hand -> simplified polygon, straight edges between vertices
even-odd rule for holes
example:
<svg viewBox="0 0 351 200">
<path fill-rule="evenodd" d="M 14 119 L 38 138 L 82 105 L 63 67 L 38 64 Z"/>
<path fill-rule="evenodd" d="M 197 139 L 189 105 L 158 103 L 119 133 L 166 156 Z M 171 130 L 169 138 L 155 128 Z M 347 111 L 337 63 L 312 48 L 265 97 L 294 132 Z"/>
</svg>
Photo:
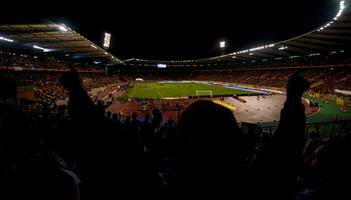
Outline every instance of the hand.
<svg viewBox="0 0 351 200">
<path fill-rule="evenodd" d="M 296 72 L 289 78 L 287 86 L 287 98 L 289 99 L 294 98 L 301 98 L 303 93 L 310 87 L 310 83 L 297 72 Z"/>
</svg>

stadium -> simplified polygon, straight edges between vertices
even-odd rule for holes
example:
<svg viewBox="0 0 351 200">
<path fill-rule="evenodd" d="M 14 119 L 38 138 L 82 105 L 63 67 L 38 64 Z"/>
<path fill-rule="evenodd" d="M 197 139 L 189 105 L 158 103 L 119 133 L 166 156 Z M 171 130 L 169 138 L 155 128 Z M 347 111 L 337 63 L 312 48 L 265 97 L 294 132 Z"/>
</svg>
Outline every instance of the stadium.
<svg viewBox="0 0 351 200">
<path fill-rule="evenodd" d="M 349 1 L 330 0 L 337 10 L 332 13 L 334 17 L 302 34 L 280 41 L 269 43 L 259 42 L 248 49 L 228 49 L 225 39 L 218 42 L 219 53 L 214 56 L 189 59 L 159 59 L 131 58 L 121 59 L 110 46 L 113 34 L 105 32 L 102 44 L 88 39 L 84 34 L 62 23 L 11 23 L 0 24 L 0 179 L 4 199 L 19 199 L 24 194 L 33 199 L 102 199 L 129 196 L 125 199 L 141 197 L 185 198 L 187 193 L 200 197 L 219 193 L 240 199 L 347 199 L 351 197 L 348 181 L 351 176 L 349 171 L 351 148 L 350 132 L 351 128 L 351 10 Z M 226 184 L 227 178 L 233 182 Z"/>
</svg>

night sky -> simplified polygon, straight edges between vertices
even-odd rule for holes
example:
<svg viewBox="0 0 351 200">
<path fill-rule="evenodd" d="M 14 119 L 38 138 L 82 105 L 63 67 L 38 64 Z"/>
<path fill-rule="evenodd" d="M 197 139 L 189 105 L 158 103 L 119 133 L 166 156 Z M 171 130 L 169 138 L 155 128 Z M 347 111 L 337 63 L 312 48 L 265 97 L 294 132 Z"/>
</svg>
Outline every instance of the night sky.
<svg viewBox="0 0 351 200">
<path fill-rule="evenodd" d="M 157 59 L 184 59 L 203 58 L 220 54 L 217 43 L 222 39 L 226 40 L 228 44 L 227 52 L 240 50 L 291 38 L 312 30 L 333 18 L 338 11 L 338 0 L 260 0 L 240 1 L 236 0 L 228 1 L 214 0 L 206 1 L 193 1 L 189 0 L 167 1 L 161 3 L 154 1 L 117 1 L 113 2 L 102 0 L 76 2 L 72 1 L 47 1 L 47 3 L 31 2 L 26 3 L 14 1 L 7 5 L 7 12 L 0 12 L 0 24 L 46 22 L 63 23 L 92 41 L 102 46 L 103 33 L 108 30 L 112 35 L 110 52 L 121 59 L 134 58 Z M 22 4 L 21 8 L 16 4 Z"/>
</svg>

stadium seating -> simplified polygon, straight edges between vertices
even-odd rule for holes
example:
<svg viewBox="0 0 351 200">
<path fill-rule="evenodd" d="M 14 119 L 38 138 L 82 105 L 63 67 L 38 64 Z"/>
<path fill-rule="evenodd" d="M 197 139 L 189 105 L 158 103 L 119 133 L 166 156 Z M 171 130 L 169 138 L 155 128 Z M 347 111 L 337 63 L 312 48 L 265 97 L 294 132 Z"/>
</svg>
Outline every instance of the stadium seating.
<svg viewBox="0 0 351 200">
<path fill-rule="evenodd" d="M 21 52 L 9 51 L 4 49 L 0 49 L 0 70 L 6 70 L 37 71 L 41 71 L 45 70 L 52 71 L 65 71 L 69 70 L 68 66 L 72 67 L 73 66 L 78 67 L 79 71 L 98 72 L 104 72 L 104 69 L 88 63 L 75 63 L 69 62 L 51 57 L 45 57 L 38 55 L 32 55 Z"/>
<path fill-rule="evenodd" d="M 289 92 L 288 80 L 298 71 L 312 84 L 309 92 L 317 92 L 321 94 L 335 94 L 335 89 L 351 91 L 351 71 L 346 67 L 310 67 L 306 64 L 296 69 L 280 68 L 278 63 L 270 65 L 270 69 L 244 69 L 186 70 L 175 73 L 168 71 L 148 70 L 132 71 L 126 70 L 116 71 L 109 75 L 104 74 L 101 68 L 79 65 L 75 65 L 76 71 L 67 72 L 71 63 L 60 62 L 51 58 L 31 58 L 2 51 L 0 63 L 0 79 L 10 82 L 33 83 L 34 100 L 15 101 L 14 98 L 6 99 L 1 96 L 0 103 L 0 186 L 3 190 L 0 194 L 2 200 L 9 195 L 18 200 L 23 192 L 30 199 L 83 199 L 106 199 L 121 198 L 126 195 L 131 198 L 139 196 L 144 197 L 185 198 L 189 191 L 194 195 L 211 194 L 211 190 L 236 197 L 246 195 L 247 199 L 261 198 L 280 199 L 298 198 L 303 200 L 312 195 L 315 199 L 331 199 L 336 194 L 351 197 L 349 190 L 342 183 L 351 177 L 349 170 L 350 144 L 350 121 L 339 121 L 335 116 L 335 121 L 323 123 L 323 130 L 329 131 L 329 136 L 322 137 L 317 123 L 311 124 L 306 128 L 304 107 L 300 101 L 302 93 L 295 99 L 286 101 L 277 130 L 267 132 L 261 125 L 244 123 L 240 129 L 231 111 L 211 101 L 197 101 L 197 99 L 155 100 L 124 98 L 124 91 L 139 78 L 148 81 L 181 80 L 224 82 L 264 88 L 277 88 Z M 112 112 L 105 109 L 110 106 L 115 106 L 121 112 Z M 25 68 L 30 70 L 18 71 L 8 66 Z M 225 190 L 225 184 L 229 180 L 230 190 Z M 313 113 L 317 108 L 310 108 L 307 112 Z M 77 71 L 84 71 L 80 76 Z M 46 69 L 41 71 L 32 69 Z"/>
</svg>

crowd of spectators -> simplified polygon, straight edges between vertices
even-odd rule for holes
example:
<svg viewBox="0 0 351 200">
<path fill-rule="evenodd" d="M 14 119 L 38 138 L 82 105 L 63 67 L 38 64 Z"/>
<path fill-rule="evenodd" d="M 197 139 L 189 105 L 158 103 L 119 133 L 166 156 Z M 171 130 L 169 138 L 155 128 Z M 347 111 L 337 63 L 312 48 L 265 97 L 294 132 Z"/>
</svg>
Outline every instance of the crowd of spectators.
<svg viewBox="0 0 351 200">
<path fill-rule="evenodd" d="M 59 79 L 59 75 L 51 75 L 49 76 L 39 76 L 29 77 L 32 79 L 26 79 L 26 81 L 34 81 L 34 88 L 35 100 L 39 101 L 40 102 L 45 102 L 49 104 L 53 103 L 58 100 L 65 100 L 68 96 L 61 85 L 57 84 Z"/>
<path fill-rule="evenodd" d="M 89 91 L 95 88 L 99 88 L 109 86 L 107 85 L 117 84 L 121 85 L 125 82 L 122 80 L 117 76 L 94 75 L 84 75 L 83 80 L 83 84 L 86 90 L 87 89 Z"/>
<path fill-rule="evenodd" d="M 0 67 L 4 69 L 11 69 L 15 67 L 21 68 L 24 70 L 32 71 L 39 70 L 43 70 L 64 71 L 68 71 L 70 66 L 77 67 L 79 71 L 83 71 L 99 73 L 104 73 L 105 68 L 86 63 L 77 63 L 66 61 L 62 59 L 57 59 L 54 57 L 50 57 L 38 55 L 29 55 L 25 53 L 19 52 L 13 52 L 2 49 L 0 49 Z"/>
<path fill-rule="evenodd" d="M 0 73 L 0 78 L 3 80 L 13 80 L 19 82 L 28 82 L 33 84 L 34 95 L 35 101 L 51 104 L 57 101 L 62 101 L 68 98 L 68 94 L 64 90 L 62 86 L 59 82 L 59 77 L 63 74 L 52 73 L 48 74 L 44 73 Z M 121 80 L 115 76 L 109 76 L 93 74 L 85 74 L 82 78 L 84 88 L 88 91 L 92 91 L 93 89 L 106 87 L 112 85 L 120 87 L 122 86 L 125 88 L 126 83 Z"/>
<path fill-rule="evenodd" d="M 313 68 L 300 70 L 304 78 L 296 74 L 294 69 L 230 70 L 179 71 L 175 73 L 150 71 L 146 72 L 120 72 L 114 75 L 94 74 L 79 75 L 77 71 L 68 68 L 76 65 L 79 71 L 104 72 L 104 70 L 88 64 L 74 64 L 47 57 L 41 57 L 0 50 L 1 79 L 32 82 L 36 103 L 29 103 L 5 101 L 0 101 L 0 199 L 24 199 L 51 200 L 160 198 L 171 199 L 202 198 L 231 199 L 293 199 L 304 200 L 337 199 L 351 199 L 349 187 L 351 178 L 350 166 L 351 144 L 350 130 L 344 128 L 347 134 L 322 140 L 317 130 L 305 136 L 306 118 L 300 96 L 309 89 L 323 93 L 333 93 L 335 89 L 351 91 L 351 71 L 346 68 Z M 146 81 L 169 80 L 193 80 L 226 82 L 256 86 L 285 88 L 287 92 L 287 99 L 282 110 L 278 128 L 272 135 L 250 127 L 244 132 L 237 122 L 231 111 L 210 101 L 182 100 L 165 102 L 157 101 L 136 101 L 137 105 L 144 115 L 133 113 L 127 116 L 106 111 L 113 101 L 92 101 L 89 92 L 99 88 L 107 87 L 114 84 L 120 88 L 125 88 L 137 78 L 142 78 Z M 338 58 L 339 54 L 331 54 L 323 60 L 318 56 L 308 58 L 290 59 L 287 66 L 298 66 L 303 61 L 305 66 L 342 64 L 351 62 L 343 57 L 341 62 Z M 63 73 L 8 73 L 8 67 L 17 67 L 27 69 L 53 69 Z M 162 114 L 169 111 L 178 111 L 177 121 L 171 119 L 165 120 Z M 264 64 L 269 67 L 280 67 L 286 60 L 276 61 Z M 67 104 L 56 106 L 53 102 L 68 100 Z M 259 63 L 253 63 L 245 66 L 255 66 Z"/>
<path fill-rule="evenodd" d="M 202 198 L 274 199 L 349 199 L 351 195 L 347 184 L 351 177 L 349 160 L 351 151 L 351 139 L 349 135 L 332 138 L 323 142 L 317 132 L 310 133 L 305 141 L 305 118 L 304 107 L 301 103 L 301 95 L 309 88 L 309 82 L 295 74 L 289 78 L 287 88 L 287 99 L 282 110 L 278 130 L 272 135 L 249 129 L 244 133 L 237 124 L 235 117 L 231 111 L 210 101 L 202 100 L 194 102 L 182 112 L 179 121 L 164 121 L 161 110 L 155 109 L 143 116 L 138 116 L 135 112 L 131 116 L 123 117 L 111 112 L 106 113 L 103 106 L 95 105 L 84 88 L 77 72 L 73 71 L 56 78 L 69 96 L 68 105 L 36 111 L 29 111 L 25 105 L 8 104 L 4 103 L 0 104 L 0 173 L 1 199 L 75 199 L 103 199 L 164 198 L 169 199 Z"/>
<path fill-rule="evenodd" d="M 304 66 L 309 67 L 314 66 L 343 65 L 351 63 L 350 54 L 351 53 L 340 50 L 342 51 L 336 51 L 328 53 L 318 53 L 306 55 L 298 56 L 286 57 L 266 59 L 261 60 L 257 59 L 253 61 L 247 61 L 237 63 L 237 67 L 252 67 L 250 68 L 257 67 L 266 67 L 270 68 L 275 67 L 293 67 Z"/>
<path fill-rule="evenodd" d="M 21 67 L 29 69 L 49 69 L 66 70 L 67 66 L 65 62 L 56 59 L 51 57 L 44 57 L 29 55 L 21 53 L 11 52 L 4 50 L 0 50 L 0 66 L 11 67 Z"/>
<path fill-rule="evenodd" d="M 288 78 L 297 71 L 303 74 L 306 79 L 310 81 L 313 87 L 313 90 L 323 93 L 333 93 L 335 89 L 351 90 L 351 84 L 349 84 L 351 79 L 351 70 L 347 68 L 306 68 L 302 69 L 281 69 L 249 70 L 239 70 L 235 69 L 203 71 L 199 70 L 195 71 L 177 71 L 177 73 L 171 73 L 155 71 L 121 72 L 118 75 L 132 81 L 141 76 L 145 81 L 182 80 L 213 81 L 219 82 L 234 83 L 248 85 L 267 87 L 274 87 L 284 89 Z"/>
<path fill-rule="evenodd" d="M 268 70 L 237 70 L 229 71 L 225 70 L 221 71 L 204 71 L 184 72 L 170 73 L 148 72 L 121 72 L 117 74 L 107 76 L 104 74 L 82 74 L 83 87 L 90 92 L 97 88 L 110 87 L 120 90 L 119 96 L 123 96 L 123 91 L 138 78 L 142 77 L 146 81 L 183 80 L 208 81 L 232 83 L 242 85 L 250 85 L 256 87 L 270 88 L 271 87 L 285 89 L 285 84 L 289 77 L 297 70 L 289 69 L 283 70 L 272 69 Z M 59 82 L 60 73 L 13 73 L 1 73 L 0 77 L 2 80 L 10 79 L 18 81 L 24 81 L 33 83 L 34 95 L 36 101 L 51 103 L 58 101 L 64 101 L 68 96 Z M 317 69 L 304 69 L 300 71 L 304 76 L 312 85 L 310 89 L 313 92 L 317 92 L 323 94 L 336 94 L 335 89 L 351 91 L 351 70 L 344 68 L 321 68 Z M 100 96 L 92 92 L 91 95 Z"/>
<path fill-rule="evenodd" d="M 317 92 L 324 93 L 333 93 L 335 89 L 351 91 L 351 71 L 345 67 L 335 67 L 331 66 L 328 68 L 308 68 L 308 66 L 317 66 L 344 65 L 350 63 L 350 57 L 345 51 L 331 52 L 328 54 L 305 56 L 291 59 L 283 59 L 262 61 L 253 63 L 245 63 L 245 69 L 239 66 L 231 68 L 225 68 L 217 67 L 216 70 L 178 70 L 177 73 L 167 73 L 167 70 L 163 72 L 155 71 L 151 69 L 146 71 L 116 72 L 117 76 L 103 76 L 104 68 L 92 65 L 88 63 L 74 63 L 65 61 L 52 57 L 28 55 L 22 52 L 14 52 L 4 49 L 0 49 L 0 69 L 8 69 L 14 67 L 18 67 L 26 69 L 38 69 L 55 70 L 62 73 L 69 70 L 70 67 L 75 67 L 78 71 L 85 72 L 95 73 L 99 72 L 101 76 L 89 75 L 84 76 L 85 87 L 89 90 L 120 82 L 132 82 L 137 78 L 142 78 L 146 80 L 189 80 L 212 81 L 223 81 L 233 83 L 252 85 L 259 86 L 284 88 L 287 80 L 297 69 L 284 69 L 284 67 L 292 67 L 301 66 L 305 68 L 300 69 L 304 75 L 313 85 L 312 89 Z M 38 82 L 38 93 L 42 93 L 41 91 L 49 90 L 53 98 L 62 99 L 64 95 L 55 77 L 45 77 L 41 80 L 34 75 L 34 79 Z M 50 86 L 45 89 L 41 86 L 46 84 Z M 256 66 L 260 66 L 260 70 L 251 68 Z M 37 94 L 38 97 L 44 94 Z"/>
</svg>

